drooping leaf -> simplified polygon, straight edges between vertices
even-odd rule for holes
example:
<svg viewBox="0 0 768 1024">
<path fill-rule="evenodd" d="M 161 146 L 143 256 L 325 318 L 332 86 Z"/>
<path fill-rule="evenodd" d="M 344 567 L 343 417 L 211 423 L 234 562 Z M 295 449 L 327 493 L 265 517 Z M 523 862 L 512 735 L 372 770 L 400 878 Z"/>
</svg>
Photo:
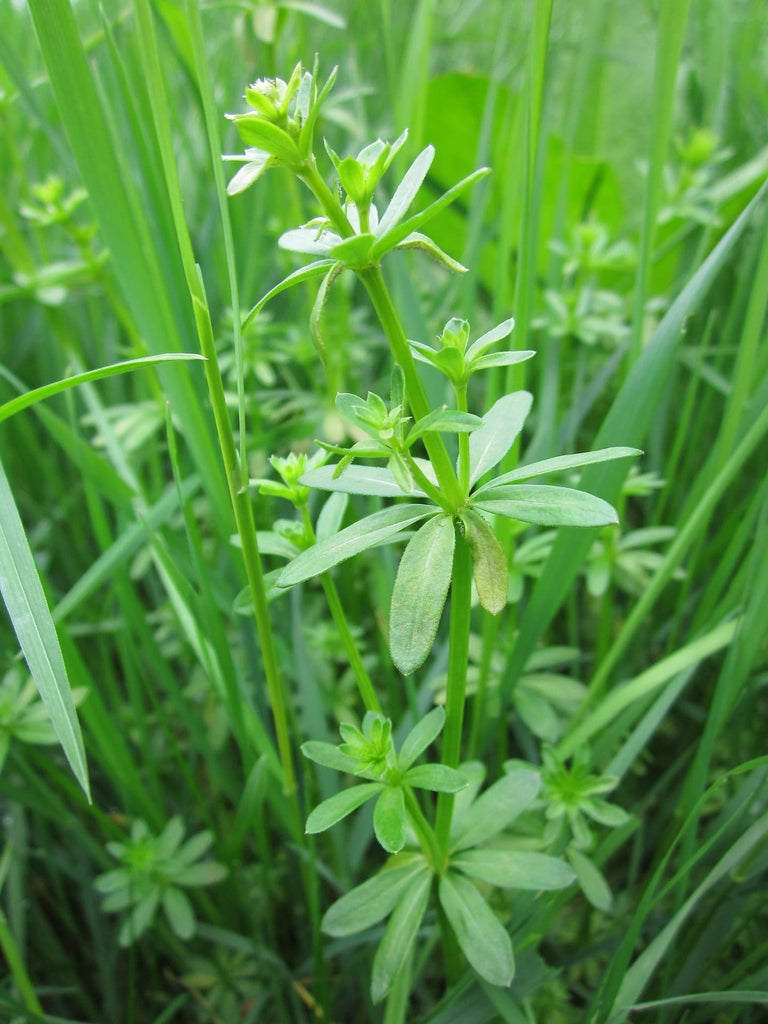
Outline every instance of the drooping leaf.
<svg viewBox="0 0 768 1024">
<path fill-rule="evenodd" d="M 466 528 L 466 538 L 472 549 L 473 565 L 473 576 L 480 602 L 483 608 L 491 614 L 495 615 L 501 612 L 507 602 L 508 584 L 508 573 L 507 558 L 493 530 L 483 517 L 471 510 L 467 510 L 464 520 Z"/>
<path fill-rule="evenodd" d="M 398 902 L 401 894 L 413 879 L 428 872 L 427 866 L 422 857 L 416 857 L 407 863 L 384 868 L 370 879 L 348 892 L 333 904 L 322 918 L 322 929 L 326 934 L 336 937 L 351 935 L 370 927 L 389 915 Z"/>
<path fill-rule="evenodd" d="M 429 237 L 418 232 L 413 232 L 396 246 L 397 250 L 414 249 L 424 252 L 447 269 L 455 273 L 465 273 L 469 269 L 448 255 Z"/>
<path fill-rule="evenodd" d="M 541 780 L 538 771 L 520 770 L 504 776 L 488 788 L 472 805 L 465 813 L 452 843 L 452 850 L 456 851 L 480 845 L 504 829 L 533 802 L 539 791 Z"/>
<path fill-rule="evenodd" d="M 325 366 L 325 354 L 326 350 L 322 328 L 322 318 L 331 288 L 344 269 L 344 265 L 334 251 L 333 255 L 337 262 L 332 263 L 321 284 L 312 307 L 309 321 L 310 333 L 321 362 Z M 322 265 L 327 261 L 320 261 Z"/>
<path fill-rule="evenodd" d="M 372 973 L 371 994 L 373 1002 L 377 1003 L 387 994 L 395 976 L 409 955 L 428 904 L 431 876 L 429 872 L 412 879 L 400 898 L 385 931 L 374 958 Z"/>
<path fill-rule="evenodd" d="M 262 297 L 248 313 L 242 324 L 243 330 L 269 301 L 283 291 L 295 285 L 311 279 L 322 274 L 327 274 L 329 268 L 333 267 L 335 261 L 331 259 L 323 259 L 312 263 L 293 272 L 276 285 Z"/>
<path fill-rule="evenodd" d="M 522 521 L 547 526 L 575 526 L 584 527 L 610 525 L 618 523 L 618 516 L 614 508 L 604 500 L 586 492 L 568 488 L 545 485 L 509 484 L 484 490 L 478 501 L 472 501 L 476 508 Z"/>
<path fill-rule="evenodd" d="M 377 801 L 374 811 L 373 825 L 376 837 L 381 846 L 390 853 L 395 854 L 401 850 L 405 843 L 405 825 L 406 821 L 404 797 L 403 789 L 399 786 L 386 786 Z"/>
<path fill-rule="evenodd" d="M 499 887 L 535 891 L 554 890 L 569 886 L 576 877 L 574 872 L 565 862 L 554 857 L 525 851 L 486 849 L 466 850 L 451 859 L 452 866 L 477 879 Z"/>
<path fill-rule="evenodd" d="M 310 813 L 306 823 L 305 830 L 307 834 L 315 834 L 326 830 L 351 813 L 368 800 L 380 793 L 385 786 L 381 783 L 364 783 L 342 791 L 324 801 Z"/>
<path fill-rule="evenodd" d="M 392 595 L 390 618 L 390 649 L 394 664 L 405 676 L 415 671 L 425 660 L 432 648 L 450 583 L 455 542 L 455 532 L 451 516 L 438 515 L 423 526 L 408 543 L 399 566 Z"/>
<path fill-rule="evenodd" d="M 411 525 L 437 513 L 433 506 L 418 504 L 407 504 L 387 508 L 361 520 L 337 534 L 303 552 L 283 569 L 278 578 L 278 587 L 289 587 L 304 581 L 373 546 L 386 542 Z"/>
<path fill-rule="evenodd" d="M 415 725 L 405 738 L 401 746 L 398 758 L 398 764 L 401 771 L 406 771 L 437 737 L 442 729 L 445 719 L 445 710 L 441 707 L 436 707 Z"/>
<path fill-rule="evenodd" d="M 475 482 L 498 463 L 506 454 L 514 443 L 524 424 L 533 400 L 531 393 L 521 391 L 502 396 L 483 417 L 483 425 L 470 435 L 470 484 Z"/>
<path fill-rule="evenodd" d="M 439 898 L 461 948 L 468 961 L 481 977 L 494 985 L 509 986 L 514 976 L 514 956 L 510 937 L 493 912 L 472 883 L 456 873 L 448 872 L 440 879 Z"/>
</svg>

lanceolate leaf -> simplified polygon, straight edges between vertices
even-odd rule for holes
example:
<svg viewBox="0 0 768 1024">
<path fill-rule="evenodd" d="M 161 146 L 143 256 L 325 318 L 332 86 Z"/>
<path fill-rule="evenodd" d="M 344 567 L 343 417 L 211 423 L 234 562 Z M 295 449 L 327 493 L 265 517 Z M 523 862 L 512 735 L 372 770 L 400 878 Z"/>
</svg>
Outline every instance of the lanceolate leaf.
<svg viewBox="0 0 768 1024">
<path fill-rule="evenodd" d="M 503 830 L 533 802 L 537 795 L 540 787 L 540 775 L 535 771 L 521 770 L 504 776 L 487 789 L 473 804 L 462 818 L 458 832 L 452 844 L 452 850 L 460 850 L 480 845 Z"/>
<path fill-rule="evenodd" d="M 403 493 L 392 472 L 387 467 L 372 467 L 356 465 L 350 466 L 338 477 L 334 477 L 337 467 L 333 465 L 326 465 L 306 472 L 301 478 L 300 482 L 307 486 L 331 491 L 387 497 L 402 497 Z M 415 487 L 411 493 L 419 496 L 424 493 Z"/>
<path fill-rule="evenodd" d="M 456 273 L 464 273 L 469 269 L 448 255 L 427 236 L 414 231 L 395 247 L 399 250 L 406 249 L 414 249 L 422 251 L 447 268 Z"/>
<path fill-rule="evenodd" d="M 449 432 L 471 432 L 482 426 L 483 421 L 480 417 L 457 410 L 447 409 L 436 409 L 418 421 L 410 430 L 406 439 L 406 443 L 409 447 L 414 441 L 428 431 Z"/>
<path fill-rule="evenodd" d="M 483 353 L 487 348 L 506 337 L 512 332 L 515 323 L 514 318 L 510 317 L 493 328 L 484 334 L 471 345 L 469 347 L 466 352 L 466 357 L 468 361 L 472 361 Z"/>
<path fill-rule="evenodd" d="M 385 786 L 380 783 L 366 783 L 351 787 L 338 793 L 324 801 L 313 810 L 306 821 L 306 834 L 315 834 L 326 830 L 351 813 L 368 800 L 380 793 Z"/>
<path fill-rule="evenodd" d="M 372 878 L 348 892 L 333 904 L 323 917 L 322 928 L 325 933 L 335 937 L 342 937 L 362 931 L 386 917 L 395 907 L 403 891 L 416 876 L 425 874 L 429 871 L 422 857 L 403 865 L 384 868 Z"/>
<path fill-rule="evenodd" d="M 304 756 L 318 764 L 335 770 L 355 774 L 359 762 L 354 758 L 343 753 L 333 744 L 321 741 L 307 741 L 300 747 Z"/>
<path fill-rule="evenodd" d="M 88 775 L 84 747 L 65 666 L 55 629 L 32 554 L 3 467 L 0 462 L 0 590 L 15 632 L 33 679 L 50 716 L 52 725 L 75 776 L 90 800 Z"/>
<path fill-rule="evenodd" d="M 439 892 L 440 900 L 460 946 L 469 962 L 479 975 L 492 984 L 507 987 L 514 977 L 514 957 L 510 937 L 472 883 L 454 872 L 448 872 L 440 879 Z"/>
<path fill-rule="evenodd" d="M 384 849 L 393 854 L 398 853 L 405 844 L 405 809 L 403 789 L 399 786 L 386 786 L 377 801 L 375 808 L 373 821 L 376 838 Z"/>
<path fill-rule="evenodd" d="M 284 569 L 278 578 L 278 586 L 289 587 L 315 576 L 363 550 L 388 541 L 408 526 L 438 512 L 433 506 L 418 504 L 407 504 L 387 508 L 361 520 L 325 541 L 314 546 L 301 554 Z"/>
<path fill-rule="evenodd" d="M 481 605 L 490 613 L 496 615 L 502 610 L 506 603 L 508 586 L 508 570 L 506 556 L 490 525 L 478 514 L 468 510 L 465 516 L 466 536 L 472 549 L 473 563 L 473 576 Z"/>
<path fill-rule="evenodd" d="M 414 671 L 423 663 L 432 647 L 450 584 L 455 540 L 455 533 L 452 518 L 441 514 L 424 525 L 408 543 L 400 563 L 392 595 L 390 618 L 390 649 L 395 666 L 406 676 Z"/>
<path fill-rule="evenodd" d="M 437 707 L 427 714 L 408 734 L 402 744 L 398 758 L 398 764 L 401 771 L 406 771 L 437 737 L 442 729 L 445 719 L 445 712 L 443 708 Z"/>
<path fill-rule="evenodd" d="M 618 516 L 614 508 L 602 499 L 586 492 L 573 489 L 544 485 L 504 485 L 484 490 L 476 506 L 486 511 L 531 523 L 548 526 L 579 526 L 584 527 L 614 524 L 618 522 Z"/>
<path fill-rule="evenodd" d="M 415 877 L 402 894 L 387 927 L 374 959 L 372 975 L 371 992 L 373 1002 L 377 1003 L 386 995 L 396 974 L 410 953 L 427 906 L 431 881 L 431 873 Z"/>
<path fill-rule="evenodd" d="M 535 891 L 554 890 L 569 886 L 576 877 L 574 871 L 564 862 L 554 857 L 536 853 L 510 850 L 480 849 L 467 851 L 452 858 L 452 866 L 475 878 L 500 887 Z"/>
<path fill-rule="evenodd" d="M 327 274 L 328 270 L 334 265 L 335 261 L 331 259 L 322 259 L 299 269 L 286 277 L 262 297 L 250 311 L 243 322 L 242 327 L 245 328 L 250 322 L 272 298 L 294 285 L 306 281 L 323 274 Z"/>
<path fill-rule="evenodd" d="M 429 145 L 417 157 L 401 181 L 380 221 L 376 234 L 379 239 L 383 238 L 387 233 L 399 223 L 418 192 L 434 159 L 435 148 Z"/>
<path fill-rule="evenodd" d="M 622 458 L 635 457 L 643 453 L 640 449 L 628 447 L 611 447 L 592 452 L 578 453 L 555 457 L 520 467 L 495 479 L 489 483 L 477 489 L 476 496 L 491 488 L 511 483 L 530 479 L 551 473 L 570 470 L 593 464 Z"/>
<path fill-rule="evenodd" d="M 593 906 L 600 910 L 606 911 L 610 908 L 612 901 L 612 894 L 606 880 L 593 862 L 586 855 L 572 847 L 568 851 L 567 855 L 577 875 L 579 884 L 587 899 Z"/>
<path fill-rule="evenodd" d="M 440 764 L 426 764 L 413 767 L 403 777 L 404 784 L 437 792 L 456 793 L 465 787 L 466 781 L 459 771 Z"/>
<path fill-rule="evenodd" d="M 521 430 L 532 403 L 532 397 L 530 393 L 523 391 L 502 396 L 483 417 L 483 425 L 470 436 L 470 483 L 474 483 L 500 461 L 512 446 Z"/>
</svg>

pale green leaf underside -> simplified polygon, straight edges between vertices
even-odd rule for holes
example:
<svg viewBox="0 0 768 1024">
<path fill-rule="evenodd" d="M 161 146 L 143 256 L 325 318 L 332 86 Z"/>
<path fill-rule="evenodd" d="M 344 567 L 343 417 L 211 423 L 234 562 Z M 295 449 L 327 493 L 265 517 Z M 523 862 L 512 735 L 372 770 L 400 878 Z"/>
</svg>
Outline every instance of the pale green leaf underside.
<svg viewBox="0 0 768 1024">
<path fill-rule="evenodd" d="M 306 486 L 336 492 L 386 497 L 402 497 L 404 493 L 390 470 L 385 467 L 373 467 L 354 465 L 348 467 L 337 477 L 333 477 L 337 467 L 333 465 L 326 465 L 307 471 L 299 481 Z M 424 493 L 417 488 L 408 493 L 414 496 L 420 496 Z"/>
<path fill-rule="evenodd" d="M 551 458 L 520 467 L 499 477 L 476 490 L 476 496 L 491 488 L 502 485 L 530 479 L 551 473 L 572 470 L 588 465 L 623 458 L 638 456 L 642 453 L 640 449 L 628 447 L 613 447 L 591 452 L 570 454 Z"/>
<path fill-rule="evenodd" d="M 342 937 L 362 931 L 386 917 L 394 909 L 402 892 L 415 877 L 429 871 L 422 858 L 403 865 L 384 869 L 367 881 L 356 887 L 336 901 L 328 910 L 322 920 L 322 928 L 325 933 L 335 937 Z"/>
<path fill-rule="evenodd" d="M 505 828 L 533 802 L 540 788 L 540 776 L 537 772 L 522 770 L 504 776 L 487 789 L 472 805 L 464 815 L 452 845 L 454 851 L 480 845 L 500 832 Z"/>
<path fill-rule="evenodd" d="M 525 851 L 485 849 L 479 850 L 469 850 L 452 858 L 452 865 L 470 876 L 499 887 L 535 891 L 554 890 L 569 886 L 575 879 L 575 873 L 566 863 L 554 857 Z"/>
<path fill-rule="evenodd" d="M 372 972 L 371 995 L 374 1003 L 379 1002 L 387 993 L 395 976 L 409 954 L 428 903 L 431 880 L 431 874 L 427 873 L 412 879 L 400 898 L 375 955 Z"/>
<path fill-rule="evenodd" d="M 610 525 L 619 522 L 615 508 L 604 500 L 586 492 L 568 488 L 545 485 L 508 484 L 484 490 L 478 501 L 474 502 L 475 506 L 488 512 L 531 523 L 547 526 L 579 526 L 584 527 Z"/>
<path fill-rule="evenodd" d="M 450 583 L 455 539 L 454 527 L 451 517 L 440 515 L 424 525 L 408 543 L 400 563 L 392 595 L 390 619 L 390 649 L 395 666 L 405 675 L 415 671 L 424 661 L 432 648 Z"/>
</svg>

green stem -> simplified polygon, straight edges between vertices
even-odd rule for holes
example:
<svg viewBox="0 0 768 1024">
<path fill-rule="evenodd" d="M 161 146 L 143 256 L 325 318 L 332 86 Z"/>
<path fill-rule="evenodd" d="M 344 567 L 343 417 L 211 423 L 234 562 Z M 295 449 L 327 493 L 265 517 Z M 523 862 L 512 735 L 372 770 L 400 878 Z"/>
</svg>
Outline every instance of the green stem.
<svg viewBox="0 0 768 1024">
<path fill-rule="evenodd" d="M 287 796 L 297 793 L 292 756 L 285 695 L 275 647 L 251 503 L 248 491 L 240 486 L 241 472 L 218 362 L 213 331 L 202 282 L 199 276 L 192 291 L 193 306 L 202 352 L 206 358 L 205 373 L 230 495 L 242 548 L 243 559 L 254 605 L 254 612 L 283 774 L 283 788 Z M 301 821 L 297 803 L 295 817 Z"/>
<path fill-rule="evenodd" d="M 382 711 L 371 680 L 365 668 L 355 640 L 352 634 L 335 584 L 329 572 L 324 572 L 320 578 L 332 616 L 339 632 L 349 662 L 354 674 L 362 700 L 367 710 Z M 308 535 L 314 540 L 315 535 L 306 502 L 298 506 Z"/>
<path fill-rule="evenodd" d="M 358 271 L 358 276 L 367 290 L 384 332 L 395 360 L 403 370 L 409 404 L 417 421 L 430 413 L 430 406 L 422 385 L 402 326 L 395 310 L 380 268 L 376 266 Z M 445 499 L 456 509 L 463 503 L 463 496 L 450 458 L 440 435 L 435 432 L 429 432 L 424 435 L 424 443 Z"/>
<path fill-rule="evenodd" d="M 449 642 L 449 657 L 446 698 L 446 718 L 443 733 L 442 764 L 455 769 L 460 764 L 462 731 L 465 705 L 470 623 L 472 567 L 471 550 L 457 523 L 456 528 L 456 544 L 452 574 Z M 438 798 L 435 831 L 444 862 L 447 857 L 454 800 L 454 794 L 441 793 Z"/>
<path fill-rule="evenodd" d="M 354 236 L 354 232 L 337 198 L 327 184 L 318 170 L 313 156 L 302 172 L 297 172 L 298 176 L 310 190 L 320 204 L 326 216 L 340 236 L 344 238 Z"/>
<path fill-rule="evenodd" d="M 459 450 L 459 485 L 463 495 L 468 496 L 470 485 L 470 433 L 461 432 L 458 436 Z M 462 412 L 468 412 L 467 395 L 467 388 L 466 384 L 455 389 L 458 409 Z"/>
<path fill-rule="evenodd" d="M 405 461 L 415 480 L 428 497 L 430 497 L 434 502 L 448 513 L 453 514 L 454 508 L 445 498 L 438 488 L 428 479 L 409 452 L 404 452 L 403 455 Z"/>
<path fill-rule="evenodd" d="M 31 981 L 28 975 L 22 958 L 2 908 L 0 908 L 0 945 L 17 988 L 27 1010 L 42 1017 L 43 1011 Z"/>
<path fill-rule="evenodd" d="M 422 811 L 411 787 L 404 787 L 405 803 L 407 812 L 422 849 L 433 870 L 439 871 L 443 859 L 433 830 Z"/>
</svg>

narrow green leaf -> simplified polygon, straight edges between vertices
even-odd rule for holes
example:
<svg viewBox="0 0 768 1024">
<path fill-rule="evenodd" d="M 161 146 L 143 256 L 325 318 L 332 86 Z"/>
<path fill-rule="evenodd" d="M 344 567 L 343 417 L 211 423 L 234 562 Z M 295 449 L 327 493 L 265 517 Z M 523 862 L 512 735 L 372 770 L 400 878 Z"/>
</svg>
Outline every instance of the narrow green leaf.
<svg viewBox="0 0 768 1024">
<path fill-rule="evenodd" d="M 431 873 L 417 875 L 402 893 L 374 958 L 372 973 L 371 994 L 373 1002 L 377 1003 L 387 994 L 394 978 L 410 953 L 428 903 L 431 880 Z"/>
<path fill-rule="evenodd" d="M 326 348 L 322 328 L 322 319 L 331 289 L 337 279 L 344 270 L 344 266 L 339 257 L 334 255 L 338 262 L 332 263 L 319 288 L 311 312 L 309 322 L 310 332 L 320 359 L 324 367 Z"/>
<path fill-rule="evenodd" d="M 611 447 L 592 452 L 581 453 L 559 456 L 522 466 L 500 476 L 475 491 L 476 496 L 491 488 L 533 478 L 555 472 L 560 472 L 580 468 L 587 465 L 623 458 L 636 457 L 643 453 L 640 449 L 628 447 Z"/>
<path fill-rule="evenodd" d="M 413 767 L 403 776 L 403 784 L 436 792 L 457 793 L 466 786 L 467 782 L 461 772 L 440 764 L 426 764 Z"/>
<path fill-rule="evenodd" d="M 181 870 L 174 874 L 174 879 L 178 884 L 193 887 L 214 885 L 225 878 L 228 872 L 224 865 L 214 861 L 203 862 L 205 863 L 193 864 Z"/>
<path fill-rule="evenodd" d="M 546 485 L 519 485 L 515 484 L 489 488 L 483 492 L 479 501 L 473 503 L 476 507 L 486 511 L 522 521 L 547 526 L 572 526 L 587 527 L 614 524 L 618 522 L 618 516 L 614 508 L 604 500 L 586 492 L 573 489 Z"/>
<path fill-rule="evenodd" d="M 422 857 L 418 857 L 405 864 L 385 867 L 370 879 L 348 892 L 333 904 L 322 918 L 322 929 L 326 934 L 336 937 L 343 937 L 365 930 L 389 915 L 398 902 L 403 891 L 415 878 L 429 871 Z"/>
<path fill-rule="evenodd" d="M 402 179 L 380 221 L 376 232 L 377 240 L 380 240 L 400 222 L 419 190 L 433 161 L 435 152 L 434 147 L 428 146 L 417 157 Z"/>
<path fill-rule="evenodd" d="M 468 961 L 479 975 L 493 985 L 508 986 L 514 977 L 514 956 L 510 937 L 472 883 L 459 875 L 449 872 L 440 879 L 439 898 L 462 950 Z"/>
<path fill-rule="evenodd" d="M 474 483 L 500 461 L 513 445 L 524 424 L 533 400 L 531 393 L 521 391 L 502 396 L 483 417 L 483 426 L 473 432 L 469 439 L 470 443 L 470 484 Z"/>
<path fill-rule="evenodd" d="M 279 574 L 278 583 L 279 587 L 289 587 L 313 577 L 364 550 L 394 538 L 407 527 L 437 512 L 434 507 L 421 504 L 407 504 L 387 508 L 361 520 L 325 541 L 316 545 L 299 555 Z"/>
<path fill-rule="evenodd" d="M 569 886 L 576 877 L 574 871 L 562 860 L 542 854 L 512 850 L 477 849 L 467 851 L 452 858 L 452 866 L 477 879 L 499 887 L 535 891 L 554 890 Z"/>
<path fill-rule="evenodd" d="M 0 423 L 21 410 L 70 388 L 88 382 L 106 378 L 146 366 L 177 361 L 203 360 L 203 355 L 191 353 L 169 353 L 153 356 L 143 357 L 87 371 L 56 381 L 35 389 L 5 403 L 0 408 Z"/>
<path fill-rule="evenodd" d="M 401 746 L 398 758 L 398 764 L 401 771 L 405 772 L 438 736 L 443 727 L 445 719 L 445 710 L 441 707 L 436 707 L 425 716 L 406 736 Z"/>
<path fill-rule="evenodd" d="M 525 770 L 520 770 L 504 776 L 488 788 L 472 805 L 463 816 L 451 847 L 455 851 L 481 845 L 486 841 L 503 830 L 534 801 L 539 791 L 541 780 L 538 772 Z"/>
<path fill-rule="evenodd" d="M 347 495 L 342 493 L 333 493 L 324 504 L 317 519 L 315 530 L 317 542 L 321 542 L 338 533 L 340 530 L 349 500 Z"/>
<path fill-rule="evenodd" d="M 315 834 L 326 830 L 351 813 L 368 800 L 380 793 L 385 786 L 380 783 L 364 783 L 344 790 L 325 800 L 312 811 L 307 820 L 305 830 L 307 834 Z"/>
<path fill-rule="evenodd" d="M 77 779 L 90 801 L 88 773 L 82 737 L 72 697 L 70 685 L 54 625 L 45 597 L 36 566 L 3 466 L 0 461 L 0 590 L 20 646 L 35 684 L 46 707 L 58 740 Z"/>
<path fill-rule="evenodd" d="M 405 844 L 405 825 L 406 821 L 404 797 L 403 789 L 399 786 L 386 786 L 376 803 L 373 820 L 374 832 L 379 843 L 388 853 L 397 854 Z"/>
<path fill-rule="evenodd" d="M 455 542 L 455 533 L 452 518 L 441 514 L 427 522 L 408 543 L 399 566 L 392 595 L 390 617 L 390 649 L 394 664 L 406 676 L 422 665 L 432 648 L 450 583 Z"/>
<path fill-rule="evenodd" d="M 610 909 L 613 898 L 609 887 L 605 879 L 592 860 L 572 846 L 567 852 L 567 856 L 575 872 L 580 886 L 590 904 L 599 910 L 606 911 Z"/>
<path fill-rule="evenodd" d="M 536 353 L 532 350 L 510 351 L 495 353 L 491 353 L 481 356 L 476 359 L 472 360 L 471 367 L 473 373 L 478 371 L 495 367 L 514 365 L 532 358 Z"/>
<path fill-rule="evenodd" d="M 499 324 L 484 334 L 469 347 L 465 353 L 467 361 L 472 362 L 484 352 L 489 347 L 499 341 L 509 336 L 513 329 L 515 323 L 514 318 L 510 317 Z M 530 355 L 535 354 L 531 351 Z"/>
<path fill-rule="evenodd" d="M 479 599 L 483 608 L 491 614 L 495 615 L 501 612 L 507 602 L 508 584 L 508 569 L 506 556 L 493 530 L 484 518 L 470 509 L 465 514 L 466 538 L 472 549 L 473 563 L 473 576 Z"/>
</svg>

